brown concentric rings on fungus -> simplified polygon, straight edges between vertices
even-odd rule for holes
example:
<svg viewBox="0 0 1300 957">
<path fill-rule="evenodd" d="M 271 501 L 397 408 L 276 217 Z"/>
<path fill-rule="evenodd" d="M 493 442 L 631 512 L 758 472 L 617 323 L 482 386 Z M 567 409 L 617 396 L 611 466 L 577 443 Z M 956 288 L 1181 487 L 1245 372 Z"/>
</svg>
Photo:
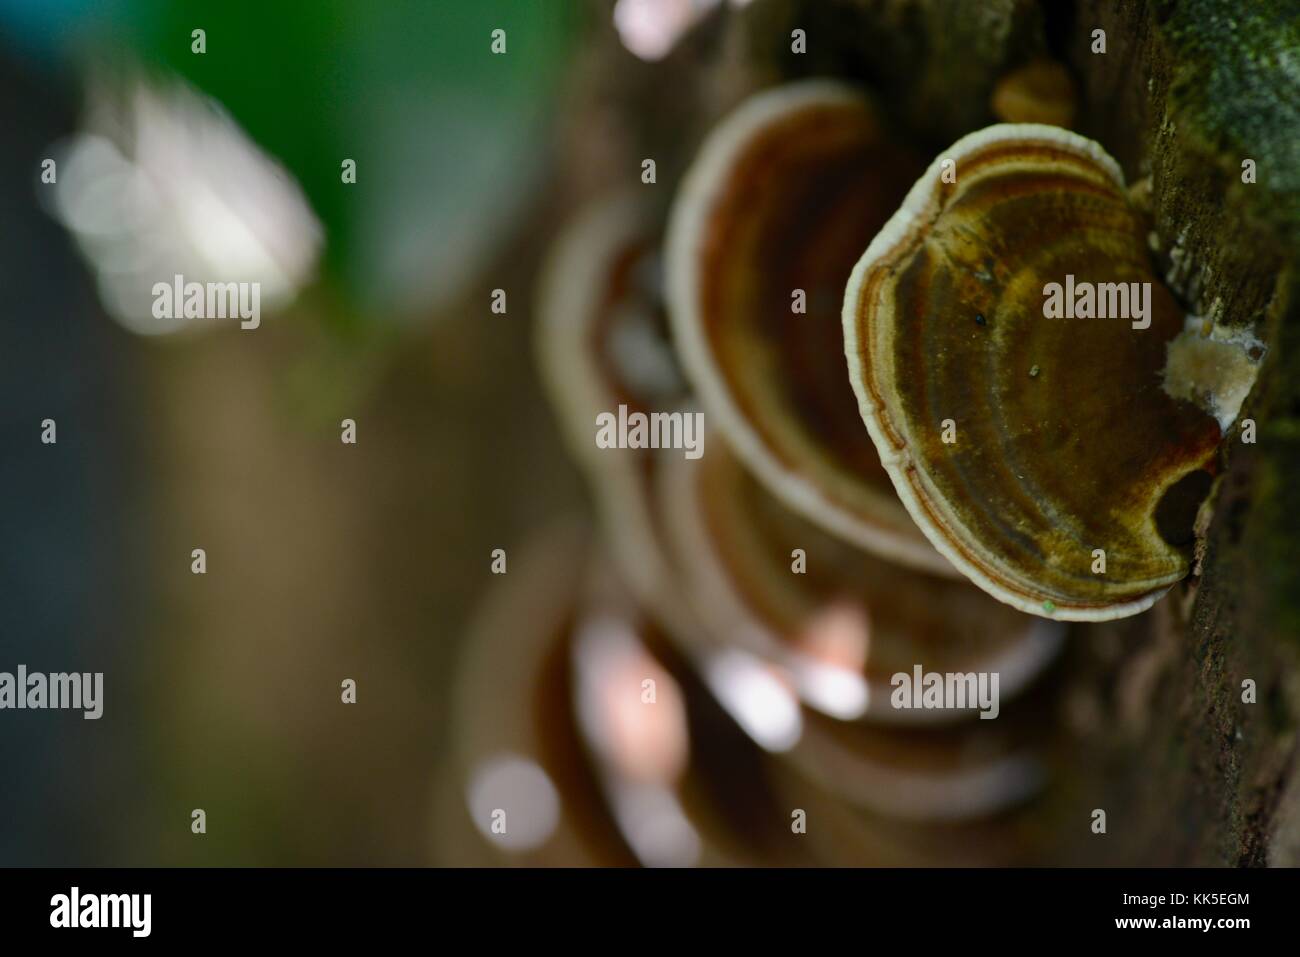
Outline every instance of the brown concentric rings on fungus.
<svg viewBox="0 0 1300 957">
<path fill-rule="evenodd" d="M 827 81 L 805 81 L 763 92 L 746 101 L 709 135 L 673 203 L 666 244 L 666 279 L 670 322 L 683 365 L 711 424 L 717 426 L 749 469 L 788 505 L 849 542 L 913 567 L 951 576 L 957 574 L 924 539 L 898 501 L 859 420 L 852 391 L 844 376 L 839 311 L 840 296 L 854 261 L 902 198 L 908 182 L 922 169 L 918 159 L 886 135 L 871 104 L 853 88 Z"/>
<path fill-rule="evenodd" d="M 637 605 L 603 556 L 597 556 L 587 571 L 586 594 L 573 619 L 570 646 L 574 723 L 585 743 L 599 789 L 625 841 L 641 863 L 651 866 L 753 866 L 763 861 L 792 865 L 813 863 L 807 846 L 785 840 L 784 811 L 765 776 L 766 754 L 719 700 L 704 678 L 710 662 L 658 627 L 655 615 Z M 716 809 L 741 804 L 756 813 L 718 814 Z M 869 845 L 858 850 L 870 861 L 878 857 Z"/>
<path fill-rule="evenodd" d="M 540 375 L 565 441 L 589 481 L 604 534 L 623 575 L 639 600 L 662 618 L 674 619 L 678 606 L 671 570 L 666 567 L 649 510 L 650 483 L 659 455 L 682 455 L 679 450 L 601 449 L 595 443 L 597 416 L 625 406 L 632 412 L 679 409 L 686 388 L 669 347 L 656 266 L 659 235 L 656 219 L 636 196 L 622 193 L 590 203 L 558 236 L 544 264 L 539 284 L 536 337 Z M 676 629 L 690 627 L 687 622 L 671 621 Z"/>
<path fill-rule="evenodd" d="M 935 710 L 897 709 L 891 702 L 894 675 L 911 672 L 917 662 L 933 672 L 998 674 L 1001 700 L 1008 701 L 1042 672 L 1062 647 L 1065 625 L 1024 615 L 990 598 L 968 582 L 929 575 L 896 565 L 837 540 L 780 503 L 719 442 L 699 461 L 665 461 L 656 478 L 659 511 L 685 596 L 693 602 L 698 619 L 721 641 L 728 641 L 784 668 L 804 704 L 833 718 L 889 724 L 932 724 L 972 718 L 976 708 Z M 791 570 L 798 550 L 799 572 Z"/>
<path fill-rule="evenodd" d="M 549 862 L 564 866 L 625 866 L 634 862 L 620 840 L 610 814 L 587 797 L 592 787 L 592 770 L 562 756 L 581 746 L 567 719 L 572 707 L 564 675 L 572 618 L 581 597 L 584 570 L 591 555 L 590 535 L 582 522 L 563 519 L 510 553 L 510 573 L 497 579 L 472 616 L 465 635 L 452 701 L 455 735 L 440 806 L 435 821 L 450 863 L 475 866 L 500 865 L 508 859 L 536 864 Z M 498 808 L 510 815 L 510 830 L 504 835 L 492 833 L 493 811 Z"/>
<path fill-rule="evenodd" d="M 983 722 L 947 728 L 880 728 L 862 724 L 847 724 L 811 716 L 799 746 L 786 756 L 804 775 L 858 807 L 893 820 L 949 824 L 986 817 L 1019 805 L 1042 790 L 1048 776 L 1036 730 L 1028 718 L 1017 720 L 1016 726 L 991 735 Z"/>
<path fill-rule="evenodd" d="M 1167 343 L 1183 330 L 1183 316 L 1171 293 L 1154 277 L 1145 244 L 1147 226 L 1126 200 L 1122 172 L 1098 144 L 1057 127 L 1002 124 L 965 137 L 937 159 L 858 262 L 846 290 L 843 313 L 846 353 L 863 420 L 907 509 L 936 547 L 975 583 L 1003 601 L 1030 613 L 1072 620 L 1106 620 L 1134 614 L 1147 608 L 1188 572 L 1189 504 L 1180 500 L 1202 470 L 1212 470 L 1221 430 L 1212 417 L 1161 388 Z M 1045 307 L 1052 282 L 1067 288 L 1134 283 L 1130 314 L 1146 295 L 1146 318 L 1095 318 L 1101 297 L 1075 318 L 1048 318 Z M 1120 312 L 1117 287 L 1107 286 L 1108 313 Z M 955 171 L 955 182 L 944 182 L 944 169 Z"/>
</svg>

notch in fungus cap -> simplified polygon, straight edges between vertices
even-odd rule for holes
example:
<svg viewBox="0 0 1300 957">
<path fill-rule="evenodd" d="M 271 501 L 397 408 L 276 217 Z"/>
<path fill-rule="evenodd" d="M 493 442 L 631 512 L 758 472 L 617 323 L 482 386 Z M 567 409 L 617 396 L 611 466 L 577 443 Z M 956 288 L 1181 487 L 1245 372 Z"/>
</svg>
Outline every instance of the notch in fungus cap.
<svg viewBox="0 0 1300 957">
<path fill-rule="evenodd" d="M 846 290 L 842 317 L 850 376 L 866 426 L 907 509 L 931 541 L 969 578 L 997 598 L 1032 614 L 1074 620 L 1106 620 L 1139 613 L 1188 573 L 1194 510 L 1207 488 L 1221 434 L 1219 424 L 1196 405 L 1176 399 L 1164 381 L 1167 344 L 1183 330 L 1182 310 L 1152 270 L 1145 244 L 1146 224 L 1126 200 L 1122 173 L 1098 144 L 1057 127 L 1001 124 L 965 137 L 935 161 L 856 265 Z"/>
<path fill-rule="evenodd" d="M 869 438 L 864 435 L 844 369 L 839 300 L 854 261 L 900 201 L 921 160 L 887 137 L 871 103 L 852 87 L 814 79 L 758 93 L 720 123 L 704 143 L 673 204 L 666 243 L 667 300 L 673 333 L 685 370 L 708 417 L 759 479 L 789 506 L 849 542 L 909 566 L 955 577 L 955 570 L 925 540 L 898 501 Z"/>
</svg>

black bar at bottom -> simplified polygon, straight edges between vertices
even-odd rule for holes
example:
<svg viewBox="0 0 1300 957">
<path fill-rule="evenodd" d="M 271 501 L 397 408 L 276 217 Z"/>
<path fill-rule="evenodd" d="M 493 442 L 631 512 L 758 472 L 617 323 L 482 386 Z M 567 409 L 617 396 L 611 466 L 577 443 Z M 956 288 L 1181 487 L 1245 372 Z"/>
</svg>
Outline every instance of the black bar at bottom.
<svg viewBox="0 0 1300 957">
<path fill-rule="evenodd" d="M 299 943 L 379 942 L 424 939 L 431 946 L 495 945 L 515 934 L 532 946 L 590 938 L 593 943 L 671 933 L 679 943 L 700 930 L 724 933 L 733 942 L 752 936 L 762 941 L 771 929 L 819 934 L 839 928 L 874 946 L 883 938 L 921 934 L 926 943 L 971 940 L 971 932 L 1043 933 L 1062 940 L 1100 936 L 1199 935 L 1228 943 L 1255 931 L 1282 933 L 1293 929 L 1300 884 L 1295 870 L 717 870 L 689 871 L 272 869 L 46 869 L 0 869 L 0 921 L 6 941 L 60 937 L 91 946 L 111 940 L 220 943 L 283 939 Z"/>
</svg>

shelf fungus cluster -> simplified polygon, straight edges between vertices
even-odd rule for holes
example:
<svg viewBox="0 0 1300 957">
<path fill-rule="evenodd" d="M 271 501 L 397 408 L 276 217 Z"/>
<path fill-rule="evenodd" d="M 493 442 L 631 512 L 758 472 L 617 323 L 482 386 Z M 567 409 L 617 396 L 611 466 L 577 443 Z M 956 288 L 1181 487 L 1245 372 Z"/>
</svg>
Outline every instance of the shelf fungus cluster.
<svg viewBox="0 0 1300 957">
<path fill-rule="evenodd" d="M 895 731 L 803 713 L 778 673 L 741 651 L 705 650 L 672 634 L 620 582 L 616 567 L 580 524 L 562 521 L 528 542 L 470 625 L 454 705 L 459 738 L 436 793 L 437 847 L 455 865 L 648 866 L 888 866 L 1015 861 L 1027 854 L 1024 835 L 999 813 L 1037 792 L 1046 771 L 1035 750 L 1041 742 L 1041 709 L 1030 711 L 988 738 L 976 738 L 979 729 Z M 798 744 L 775 751 L 772 738 L 793 721 L 801 732 Z"/>
<path fill-rule="evenodd" d="M 1062 767 L 1050 742 L 1066 620 L 1115 618 L 1145 609 L 1187 572 L 1189 532 L 1242 384 L 1215 382 L 1201 353 L 1240 342 L 1188 343 L 1191 322 L 1147 262 L 1146 223 L 1130 203 L 1117 165 L 1095 144 L 1058 127 L 1004 124 L 962 139 L 926 169 L 862 92 L 831 81 L 804 81 L 754 95 L 706 136 L 666 215 L 636 194 L 595 203 L 558 237 L 540 283 L 537 338 L 543 380 L 567 442 L 596 498 L 599 533 L 576 558 L 556 544 L 490 602 L 468 709 L 505 701 L 507 739 L 466 746 L 460 774 L 478 830 L 492 840 L 487 792 L 472 767 L 486 752 L 514 754 L 562 807 L 549 821 L 550 861 L 636 861 L 644 864 L 1009 862 L 1025 859 L 1023 808 Z M 704 414 L 703 456 L 598 442 L 597 423 L 612 412 Z M 515 655 L 506 683 L 486 662 Z M 524 730 L 528 716 L 551 730 L 549 743 Z M 1044 306 L 1051 294 L 1071 300 L 1069 309 Z"/>
</svg>

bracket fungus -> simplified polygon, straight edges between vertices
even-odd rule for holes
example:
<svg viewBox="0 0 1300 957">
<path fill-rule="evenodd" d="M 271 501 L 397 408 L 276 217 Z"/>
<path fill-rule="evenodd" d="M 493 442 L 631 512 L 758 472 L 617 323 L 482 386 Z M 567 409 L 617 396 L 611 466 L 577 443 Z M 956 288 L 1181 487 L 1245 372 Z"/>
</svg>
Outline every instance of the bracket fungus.
<svg viewBox="0 0 1300 957">
<path fill-rule="evenodd" d="M 859 808 L 892 820 L 953 823 L 992 815 L 1024 802 L 1042 789 L 1047 773 L 1040 751 L 1035 717 L 1029 713 L 987 736 L 981 722 L 952 728 L 887 729 L 810 717 L 799 746 L 791 751 L 788 759 L 806 776 Z"/>
<path fill-rule="evenodd" d="M 1127 200 L 1119 166 L 1098 144 L 1058 127 L 1001 124 L 969 135 L 937 159 L 856 264 L 846 290 L 842 315 L 849 372 L 865 423 L 904 505 L 934 545 L 978 586 L 1024 612 L 1070 620 L 1107 620 L 1139 613 L 1188 573 L 1192 518 L 1215 468 L 1221 425 L 1164 381 L 1167 346 L 1184 328 L 1183 310 L 1153 272 L 1146 245 L 1148 226 Z M 1056 318 L 1052 303 L 1064 292 L 1066 318 Z"/>
<path fill-rule="evenodd" d="M 670 571 L 663 563 L 647 502 L 659 452 L 651 449 L 601 449 L 594 440 L 598 417 L 623 407 L 637 411 L 680 408 L 686 388 L 669 345 L 657 267 L 658 222 L 637 197 L 622 192 L 590 204 L 563 230 L 543 267 L 537 302 L 537 347 L 540 373 L 566 442 L 590 484 L 604 530 L 618 566 L 639 600 L 664 617 L 674 618 L 677 608 Z"/>
<path fill-rule="evenodd" d="M 898 501 L 858 418 L 853 393 L 844 376 L 838 309 L 843 286 L 858 255 L 897 205 L 922 162 L 886 133 L 870 101 L 849 85 L 814 79 L 782 86 L 753 96 L 720 123 L 705 140 L 674 201 L 667 230 L 665 275 L 669 316 L 676 346 L 703 409 L 749 469 L 788 505 L 849 542 L 909 566 L 955 577 L 954 569 L 923 538 Z"/>
<path fill-rule="evenodd" d="M 753 866 L 772 860 L 789 865 L 812 864 L 801 845 L 787 841 L 782 812 L 761 777 L 762 754 L 710 696 L 687 663 L 675 653 L 649 617 L 638 610 L 608 560 L 580 524 L 564 520 L 527 542 L 509 575 L 496 580 L 469 625 L 454 704 L 458 734 L 439 800 L 438 832 L 459 866 L 523 865 L 594 866 L 660 865 Z M 871 860 L 873 844 L 863 844 L 848 859 Z M 646 678 L 654 680 L 654 699 L 647 699 Z M 750 813 L 725 813 L 740 806 Z"/>
<path fill-rule="evenodd" d="M 944 723 L 972 717 L 976 702 L 963 709 L 900 710 L 890 702 L 894 676 L 922 661 L 929 670 L 950 673 L 978 673 L 999 675 L 1001 700 L 1008 700 L 1042 672 L 1063 645 L 1065 625 L 1023 615 L 987 596 L 968 583 L 905 569 L 835 539 L 777 501 L 719 444 L 699 462 L 667 461 L 656 477 L 660 518 L 686 593 L 702 625 L 723 641 L 734 643 L 785 669 L 804 704 L 834 718 L 888 724 Z M 791 574 L 791 558 L 797 548 L 807 557 L 802 574 Z"/>
<path fill-rule="evenodd" d="M 452 706 L 457 734 L 446 779 L 461 794 L 444 796 L 447 808 L 436 817 L 449 843 L 459 848 L 459 863 L 499 866 L 506 858 L 528 863 L 543 861 L 570 866 L 625 865 L 630 862 L 607 811 L 585 799 L 591 774 L 577 762 L 564 759 L 565 751 L 545 729 L 566 728 L 571 705 L 566 691 L 564 650 L 569 639 L 574 608 L 582 597 L 579 571 L 585 567 L 592 548 L 587 528 L 579 522 L 563 520 L 537 533 L 512 560 L 511 573 L 499 579 L 470 621 Z M 492 828 L 498 815 L 503 815 L 500 833 Z M 475 826 L 463 827 L 468 812 Z M 573 814 L 579 806 L 588 813 Z M 579 747 L 574 739 L 567 750 Z"/>
</svg>

